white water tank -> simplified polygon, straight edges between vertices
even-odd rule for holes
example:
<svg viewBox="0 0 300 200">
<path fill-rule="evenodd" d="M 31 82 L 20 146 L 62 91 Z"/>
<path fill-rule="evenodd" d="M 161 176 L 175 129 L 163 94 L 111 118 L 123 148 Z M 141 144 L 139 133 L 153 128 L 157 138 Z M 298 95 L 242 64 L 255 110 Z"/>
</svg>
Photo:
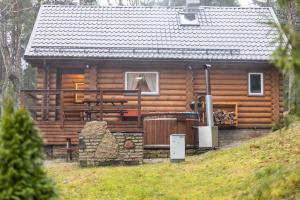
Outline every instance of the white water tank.
<svg viewBox="0 0 300 200">
<path fill-rule="evenodd" d="M 185 159 L 185 134 L 171 134 L 170 137 L 170 156 L 171 162 L 177 162 L 184 161 Z"/>
</svg>

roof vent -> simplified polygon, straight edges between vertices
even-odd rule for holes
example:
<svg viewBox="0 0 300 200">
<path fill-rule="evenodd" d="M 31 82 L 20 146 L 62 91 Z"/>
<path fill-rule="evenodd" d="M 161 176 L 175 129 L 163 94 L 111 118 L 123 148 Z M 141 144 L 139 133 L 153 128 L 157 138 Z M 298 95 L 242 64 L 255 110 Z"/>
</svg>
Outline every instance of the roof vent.
<svg viewBox="0 0 300 200">
<path fill-rule="evenodd" d="M 199 22 L 198 13 L 196 12 L 189 11 L 180 13 L 179 14 L 180 25 L 200 25 Z"/>
<path fill-rule="evenodd" d="M 199 18 L 198 16 L 200 4 L 200 0 L 186 0 L 186 7 L 183 12 L 179 13 L 180 26 L 181 25 L 199 25 Z"/>
</svg>

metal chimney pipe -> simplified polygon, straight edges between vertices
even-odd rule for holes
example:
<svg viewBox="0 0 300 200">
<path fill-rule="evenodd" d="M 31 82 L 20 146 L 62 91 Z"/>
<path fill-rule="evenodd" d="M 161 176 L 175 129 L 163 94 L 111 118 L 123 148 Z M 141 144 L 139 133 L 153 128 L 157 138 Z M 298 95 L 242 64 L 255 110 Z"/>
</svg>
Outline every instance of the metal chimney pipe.
<svg viewBox="0 0 300 200">
<path fill-rule="evenodd" d="M 200 5 L 200 0 L 186 0 L 186 8 L 189 9 L 198 9 Z"/>
<path fill-rule="evenodd" d="M 215 126 L 214 125 L 213 114 L 213 107 L 212 100 L 211 89 L 210 72 L 210 68 L 213 67 L 209 64 L 205 64 L 204 67 L 205 72 L 206 90 L 206 97 L 205 95 L 206 103 L 206 107 L 207 125 L 211 127 Z"/>
</svg>

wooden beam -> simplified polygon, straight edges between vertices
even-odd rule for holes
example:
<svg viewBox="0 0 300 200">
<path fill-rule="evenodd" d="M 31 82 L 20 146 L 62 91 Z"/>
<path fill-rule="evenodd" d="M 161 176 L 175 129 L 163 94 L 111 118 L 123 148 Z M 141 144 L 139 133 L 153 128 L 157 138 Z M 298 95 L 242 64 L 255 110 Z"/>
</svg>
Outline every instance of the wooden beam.
<svg viewBox="0 0 300 200">
<path fill-rule="evenodd" d="M 141 113 L 141 108 L 142 110 L 141 105 L 141 90 L 139 90 L 138 93 L 138 125 L 141 129 L 142 128 L 142 124 Z"/>
<path fill-rule="evenodd" d="M 96 90 L 97 88 L 97 67 L 95 66 L 86 65 L 89 67 L 86 67 L 84 71 L 85 81 L 86 88 L 84 89 L 92 90 Z"/>
<path fill-rule="evenodd" d="M 97 68 L 96 66 L 86 65 L 86 67 L 84 71 L 84 77 L 85 85 L 85 89 L 90 90 L 96 90 L 97 88 Z M 93 94 L 95 95 L 89 94 L 85 94 L 85 99 L 89 99 L 96 98 L 97 95 Z"/>
<path fill-rule="evenodd" d="M 42 117 L 44 120 L 48 120 L 48 93 L 44 93 L 43 95 L 42 112 Z M 47 90 L 49 89 L 49 66 L 47 64 L 45 58 L 43 61 L 44 78 L 44 86 L 43 88 Z M 47 110 L 44 109 L 46 108 Z"/>
<path fill-rule="evenodd" d="M 60 118 L 60 124 L 62 128 L 64 125 L 64 104 L 63 106 L 64 102 L 63 104 L 64 98 L 64 91 L 62 90 L 60 90 L 60 104 L 59 102 L 60 106 L 60 115 L 59 120 Z"/>
<path fill-rule="evenodd" d="M 271 80 L 272 80 L 272 91 L 271 95 L 272 107 L 272 122 L 275 123 L 279 123 L 280 121 L 280 85 L 279 81 L 280 77 L 280 74 L 276 68 L 272 68 L 272 73 L 271 71 L 272 76 Z"/>
<path fill-rule="evenodd" d="M 190 103 L 193 101 L 194 93 L 194 72 L 192 68 L 192 67 L 188 66 L 190 67 L 186 67 L 186 109 L 187 111 L 191 111 L 190 107 Z"/>
</svg>

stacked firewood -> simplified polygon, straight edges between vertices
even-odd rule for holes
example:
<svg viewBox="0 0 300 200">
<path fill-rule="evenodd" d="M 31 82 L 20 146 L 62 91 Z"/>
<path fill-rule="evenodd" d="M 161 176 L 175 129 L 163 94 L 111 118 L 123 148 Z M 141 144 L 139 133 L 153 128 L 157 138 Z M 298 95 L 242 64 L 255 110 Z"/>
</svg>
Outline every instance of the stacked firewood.
<svg viewBox="0 0 300 200">
<path fill-rule="evenodd" d="M 220 125 L 234 125 L 235 112 L 234 114 L 234 112 L 230 112 L 222 109 L 219 109 L 213 112 L 214 118 L 214 120 L 215 124 Z"/>
</svg>

